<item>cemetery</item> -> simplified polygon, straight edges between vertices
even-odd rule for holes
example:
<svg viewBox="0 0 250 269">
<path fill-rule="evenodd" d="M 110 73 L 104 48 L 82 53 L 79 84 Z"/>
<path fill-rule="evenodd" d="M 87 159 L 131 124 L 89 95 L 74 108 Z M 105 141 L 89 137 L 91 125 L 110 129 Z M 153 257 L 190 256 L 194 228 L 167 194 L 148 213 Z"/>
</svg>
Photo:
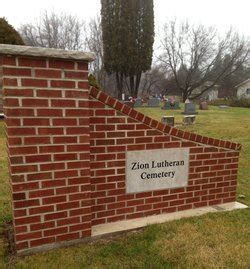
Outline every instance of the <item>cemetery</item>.
<svg viewBox="0 0 250 269">
<path fill-rule="evenodd" d="M 141 266 L 145 265 L 144 261 L 148 258 L 152 261 L 151 265 L 164 266 L 168 266 L 164 257 L 174 262 L 177 258 L 179 263 L 185 265 L 187 262 L 184 257 L 198 255 L 200 263 L 205 265 L 207 260 L 202 258 L 204 254 L 197 252 L 197 249 L 190 248 L 194 239 L 197 247 L 201 242 L 212 241 L 217 242 L 216 238 L 220 233 L 221 237 L 225 235 L 227 239 L 223 238 L 224 249 L 223 253 L 225 260 L 220 256 L 222 264 L 235 265 L 244 265 L 246 261 L 236 257 L 229 252 L 232 246 L 232 239 L 234 246 L 240 246 L 246 237 L 245 234 L 239 235 L 238 230 L 240 226 L 243 231 L 248 225 L 249 210 L 236 211 L 221 213 L 213 213 L 216 217 L 206 215 L 193 218 L 184 219 L 180 222 L 174 220 L 158 226 L 150 226 L 145 229 L 142 234 L 129 234 L 121 239 L 115 239 L 109 242 L 100 242 L 91 246 L 83 244 L 81 246 L 68 248 L 66 252 L 62 249 L 51 251 L 47 254 L 26 257 L 25 261 L 17 259 L 17 265 L 27 268 L 31 268 L 37 263 L 44 267 L 49 266 L 52 268 L 60 266 L 63 261 L 65 268 L 71 266 L 78 266 L 83 262 L 87 265 L 93 264 L 97 267 L 105 266 L 104 263 L 108 263 L 110 266 L 119 267 L 119 263 L 114 257 L 122 258 L 127 265 Z M 239 183 L 237 189 L 237 200 L 245 204 L 250 204 L 249 195 L 249 175 L 250 151 L 248 135 L 250 126 L 249 117 L 250 119 L 249 110 L 245 108 L 229 108 L 228 113 L 213 106 L 208 110 L 200 112 L 196 125 L 182 126 L 181 129 L 193 131 L 202 135 L 208 135 L 217 138 L 222 137 L 239 141 L 246 150 L 241 152 L 239 170 Z M 0 214 L 1 219 L 10 219 L 11 213 L 10 199 L 8 192 L 9 180 L 4 138 L 4 122 L 0 120 L 0 157 L 1 161 L 0 178 L 1 185 L 0 200 L 1 209 Z M 178 252 L 166 252 L 162 250 L 162 245 L 167 244 L 179 247 L 178 242 L 174 241 L 174 237 L 170 237 L 164 241 L 160 241 L 171 232 L 179 232 L 180 236 L 179 243 L 187 247 L 182 250 L 182 254 L 180 257 Z M 163 114 L 161 108 L 154 108 L 148 109 L 140 108 L 140 111 L 150 116 L 153 114 L 156 120 L 160 120 Z M 174 112 L 177 122 L 182 122 L 182 115 L 178 112 Z M 211 255 L 215 254 L 220 248 L 220 244 L 215 243 L 214 250 L 206 250 L 212 251 Z M 125 248 L 132 253 L 125 257 L 120 250 Z M 0 248 L 3 256 L 5 249 L 3 241 L 1 241 Z M 246 123 L 245 127 L 240 124 L 239 117 Z M 204 234 L 204 231 L 209 231 L 210 236 Z M 221 224 L 225 227 L 224 231 L 221 230 Z M 244 193 L 245 198 L 238 198 Z M 94 263 L 91 257 L 96 257 Z M 245 249 L 245 256 L 249 251 Z M 197 239 L 197 232 L 200 237 Z M 154 245 L 159 242 L 160 245 Z"/>
<path fill-rule="evenodd" d="M 15 246 L 17 253 L 22 255 L 88 241 L 92 237 L 106 235 L 127 230 L 133 227 L 141 228 L 148 224 L 158 223 L 154 220 L 157 215 L 162 216 L 160 223 L 175 214 L 192 210 L 207 208 L 208 212 L 213 212 L 215 205 L 226 211 L 246 206 L 236 202 L 236 185 L 240 144 L 227 140 L 214 139 L 165 125 L 150 117 L 153 109 L 159 116 L 166 112 L 159 107 L 138 107 L 141 113 L 94 88 L 88 89 L 84 76 L 87 66 L 85 62 L 91 60 L 91 55 L 79 53 L 75 55 L 62 50 L 59 59 L 56 51 L 48 49 L 32 49 L 16 46 L 1 46 L 3 61 L 3 82 L 9 154 L 14 212 Z M 9 73 L 10 69 L 34 68 L 34 63 L 41 65 L 35 68 L 35 73 L 44 66 L 46 60 L 51 68 L 65 74 L 60 82 L 55 80 L 48 75 L 43 76 L 42 91 L 33 88 L 40 79 L 32 76 L 28 82 L 26 77 L 19 77 L 23 84 L 15 83 L 15 73 Z M 16 97 L 7 90 L 10 84 L 22 94 L 24 89 L 29 88 L 28 96 L 20 96 L 23 107 L 14 101 Z M 34 130 L 46 141 L 52 136 L 53 145 L 36 139 Z M 56 104 L 52 110 L 47 107 L 50 102 Z M 67 153 L 61 146 L 60 139 L 66 146 Z M 84 120 L 87 109 L 90 121 Z M 137 225 L 133 226 L 132 219 L 137 219 Z M 53 100 L 54 93 L 61 102 Z M 56 162 L 52 167 L 50 155 Z M 44 117 L 52 118 L 51 125 Z M 184 112 L 190 108 L 184 103 Z M 38 149 L 43 155 L 34 155 Z M 18 119 L 22 119 L 23 125 L 20 126 Z M 66 123 L 65 132 L 60 130 Z M 21 145 L 18 140 L 21 136 L 23 141 Z M 179 110 L 178 117 L 183 117 Z M 71 90 L 75 84 L 74 94 Z M 55 229 L 55 221 L 59 227 Z M 79 121 L 71 119 L 77 117 Z M 64 77 L 70 74 L 70 78 Z M 76 107 L 72 108 L 73 102 Z"/>
<path fill-rule="evenodd" d="M 11 3 L 5 2 L 0 11 L 0 268 L 222 268 L 250 268 L 249 248 L 250 244 L 250 174 L 249 45 L 248 29 L 243 30 L 243 13 L 237 17 L 237 4 L 232 10 L 230 3 L 218 3 L 212 17 L 193 1 L 188 4 L 150 0 L 116 1 L 94 0 L 76 4 L 68 3 L 53 7 L 47 0 L 29 4 L 29 9 L 23 9 L 23 3 L 16 2 L 14 10 Z M 223 12 L 225 4 L 233 27 L 227 30 L 221 28 L 222 22 L 228 24 L 227 16 Z M 185 10 L 187 20 L 181 19 L 181 10 Z M 200 16 L 199 23 L 192 18 Z M 170 19 L 177 12 L 177 19 Z"/>
<path fill-rule="evenodd" d="M 149 106 L 147 107 L 159 107 L 160 102 L 159 99 L 155 98 L 151 98 L 151 100 L 150 98 L 147 105 Z"/>
</svg>

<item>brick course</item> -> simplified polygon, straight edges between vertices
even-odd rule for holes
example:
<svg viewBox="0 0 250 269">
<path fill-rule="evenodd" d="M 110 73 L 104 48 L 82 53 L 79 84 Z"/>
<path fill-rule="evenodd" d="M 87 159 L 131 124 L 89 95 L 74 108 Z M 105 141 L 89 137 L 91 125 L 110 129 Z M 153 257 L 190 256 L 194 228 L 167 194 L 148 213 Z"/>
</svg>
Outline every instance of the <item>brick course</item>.
<svg viewBox="0 0 250 269">
<path fill-rule="evenodd" d="M 92 199 L 92 225 L 96 225 L 116 221 L 188 209 L 236 201 L 236 176 L 240 144 L 206 137 L 179 130 L 173 127 L 164 125 L 123 104 L 95 88 L 90 88 L 90 108 L 91 112 L 90 123 L 90 158 L 92 163 L 90 167 L 91 173 Z M 168 148 L 185 147 L 190 148 L 190 162 L 188 186 L 183 188 L 135 194 L 126 194 L 125 185 L 125 151 Z"/>
<path fill-rule="evenodd" d="M 121 103 L 107 94 L 92 87 L 89 89 L 87 80 L 88 66 L 86 61 L 4 55 L 0 57 L 3 76 L 4 110 L 6 117 L 6 131 L 8 139 L 8 151 L 10 168 L 15 238 L 17 251 L 21 252 L 27 249 L 69 240 L 75 240 L 91 236 L 91 228 L 99 224 L 160 214 L 235 201 L 239 153 L 241 145 L 237 143 L 210 138 L 180 130 L 163 124 Z M 160 190 L 131 194 L 127 194 L 125 188 L 125 152 L 137 150 L 176 148 L 190 148 L 190 156 L 188 186 L 183 188 Z"/>
<path fill-rule="evenodd" d="M 89 149 L 89 126 L 88 103 L 88 85 L 87 81 L 88 65 L 84 62 L 65 60 L 48 59 L 32 57 L 1 56 L 3 74 L 4 110 L 6 117 L 9 156 L 12 190 L 15 236 L 17 251 L 63 240 L 78 239 L 91 235 L 91 206 L 89 168 L 90 170 Z M 87 109 L 82 109 L 84 103 Z"/>
</svg>

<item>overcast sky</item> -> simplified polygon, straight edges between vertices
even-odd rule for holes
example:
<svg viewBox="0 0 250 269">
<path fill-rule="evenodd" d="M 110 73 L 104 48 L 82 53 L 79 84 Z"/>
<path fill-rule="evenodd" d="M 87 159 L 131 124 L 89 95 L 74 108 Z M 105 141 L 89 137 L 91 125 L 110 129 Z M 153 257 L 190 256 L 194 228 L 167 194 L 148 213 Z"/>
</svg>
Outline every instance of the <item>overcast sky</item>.
<svg viewBox="0 0 250 269">
<path fill-rule="evenodd" d="M 250 0 L 170 0 L 154 0 L 156 32 L 157 32 L 166 20 L 175 18 L 178 20 L 183 20 L 187 19 L 194 23 L 201 23 L 207 25 L 215 25 L 221 33 L 225 32 L 230 26 L 247 36 L 250 36 L 250 27 L 249 18 Z M 22 24 L 35 21 L 46 10 L 53 10 L 57 13 L 64 12 L 74 14 L 83 19 L 88 20 L 92 17 L 100 14 L 100 0 L 72 0 L 68 1 L 60 0 L 4 0 L 0 6 L 0 17 L 6 17 L 11 25 L 17 28 Z"/>
</svg>

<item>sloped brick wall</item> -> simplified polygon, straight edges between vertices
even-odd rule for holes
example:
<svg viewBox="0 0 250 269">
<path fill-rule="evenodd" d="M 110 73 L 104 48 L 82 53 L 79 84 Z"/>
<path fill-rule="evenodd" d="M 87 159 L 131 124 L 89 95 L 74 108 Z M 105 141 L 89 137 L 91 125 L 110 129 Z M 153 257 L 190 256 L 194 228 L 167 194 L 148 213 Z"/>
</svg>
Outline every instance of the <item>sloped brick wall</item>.
<svg viewBox="0 0 250 269">
<path fill-rule="evenodd" d="M 237 173 L 240 144 L 206 137 L 179 130 L 156 121 L 121 103 L 103 92 L 89 86 L 87 81 L 88 71 L 87 61 L 90 59 L 83 54 L 77 55 L 68 52 L 17 46 L 7 46 L 5 54 L 1 51 L 4 47 L 0 46 L 0 64 L 3 78 L 4 111 L 6 118 L 6 129 L 13 204 L 13 220 L 17 253 L 25 253 L 39 249 L 56 247 L 66 241 L 74 242 L 91 237 L 92 227 L 100 224 L 205 206 L 235 201 Z M 127 151 L 161 149 L 168 148 L 190 148 L 189 175 L 187 187 L 126 194 L 125 185 L 125 155 Z M 51 54 L 62 57 L 68 54 L 70 59 L 51 58 Z M 13 55 L 8 56 L 8 51 L 14 51 Z M 19 56 L 20 50 L 26 56 Z M 33 58 L 26 54 L 31 51 Z M 33 56 L 41 53 L 43 57 Z"/>
<path fill-rule="evenodd" d="M 91 99 L 90 104 L 90 143 L 92 206 L 92 225 L 97 225 L 103 223 L 135 218 L 194 208 L 231 202 L 236 200 L 236 184 L 239 152 L 234 149 L 239 149 L 240 145 L 226 141 L 217 140 L 182 131 L 162 124 L 122 104 L 104 93 L 92 88 L 90 92 Z M 190 158 L 188 186 L 184 188 L 170 189 L 132 194 L 126 194 L 125 183 L 125 151 L 170 148 L 186 147 L 190 148 Z"/>
</svg>

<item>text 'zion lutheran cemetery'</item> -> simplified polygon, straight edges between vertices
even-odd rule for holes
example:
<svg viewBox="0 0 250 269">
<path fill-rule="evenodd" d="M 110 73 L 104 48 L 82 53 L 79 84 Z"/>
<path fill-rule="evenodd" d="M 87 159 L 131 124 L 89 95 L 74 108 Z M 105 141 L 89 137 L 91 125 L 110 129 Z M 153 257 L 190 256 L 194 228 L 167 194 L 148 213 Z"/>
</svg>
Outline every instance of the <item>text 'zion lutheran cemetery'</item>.
<svg viewBox="0 0 250 269">
<path fill-rule="evenodd" d="M 165 160 L 160 162 L 155 162 L 157 161 L 153 160 L 149 163 L 132 162 L 132 170 L 138 170 L 142 169 L 142 170 L 159 168 L 172 167 L 178 166 L 182 166 L 185 164 L 184 160 L 180 161 L 169 161 Z M 141 178 L 144 179 L 158 178 L 167 177 L 173 178 L 175 174 L 175 171 L 162 171 L 160 172 L 148 174 L 147 172 L 142 172 L 141 174 Z"/>
<path fill-rule="evenodd" d="M 145 151 L 137 151 L 127 152 L 126 157 L 126 187 L 127 193 L 142 192 L 140 191 L 158 190 L 166 188 L 173 188 L 182 187 L 187 185 L 188 174 L 189 154 L 189 150 L 185 148 L 179 148 L 177 149 L 149 150 Z"/>
</svg>

